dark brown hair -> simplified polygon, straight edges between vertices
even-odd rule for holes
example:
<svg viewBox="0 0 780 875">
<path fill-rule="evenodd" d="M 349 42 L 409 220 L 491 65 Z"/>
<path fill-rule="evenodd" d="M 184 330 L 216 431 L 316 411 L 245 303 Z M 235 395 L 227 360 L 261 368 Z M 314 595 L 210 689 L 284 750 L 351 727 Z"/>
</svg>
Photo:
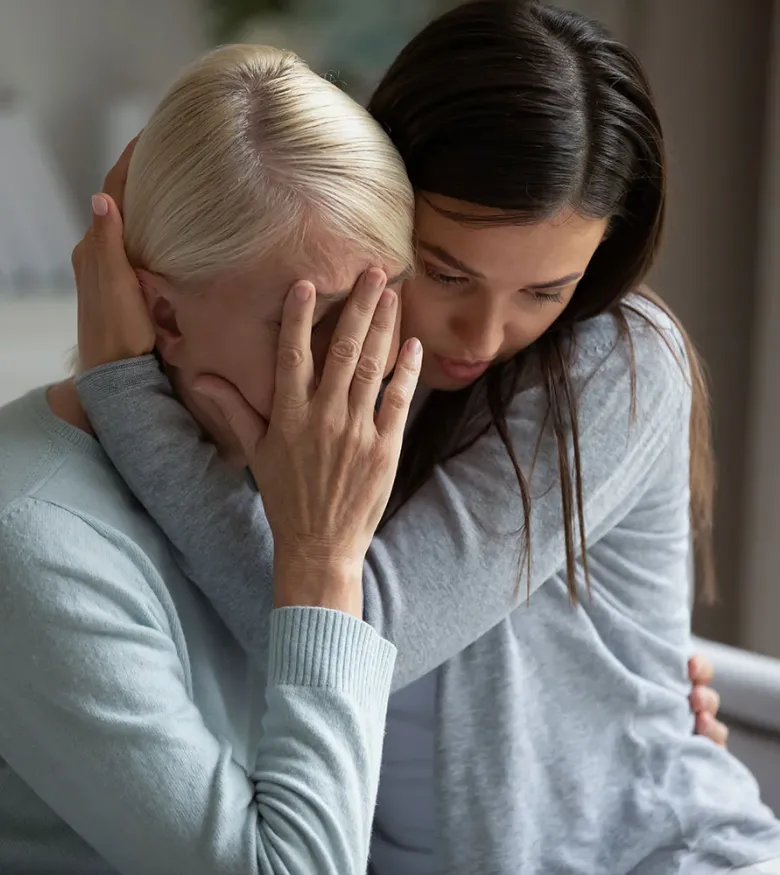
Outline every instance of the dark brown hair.
<svg viewBox="0 0 780 875">
<path fill-rule="evenodd" d="M 625 298 L 633 291 L 667 308 L 641 284 L 657 252 L 665 211 L 666 169 L 662 129 L 646 76 L 635 56 L 596 23 L 578 14 L 556 10 L 533 0 L 477 0 L 461 6 L 433 21 L 405 48 L 382 80 L 368 106 L 371 113 L 384 126 L 402 155 L 414 189 L 502 210 L 499 218 L 449 213 L 463 223 L 528 223 L 544 220 L 569 207 L 585 217 L 610 219 L 610 228 L 562 315 L 531 349 L 518 353 L 510 362 L 492 367 L 476 384 L 454 393 L 434 392 L 414 423 L 399 469 L 395 507 L 413 494 L 429 476 L 434 466 L 465 450 L 490 429 L 496 430 L 514 466 L 524 513 L 525 564 L 530 573 L 530 489 L 513 448 L 506 415 L 531 351 L 539 364 L 548 402 L 547 418 L 539 429 L 551 428 L 557 444 L 569 593 L 576 602 L 575 559 L 579 551 L 589 585 L 576 395 L 570 379 L 571 342 L 576 324 L 603 313 L 612 314 L 629 349 L 632 408 L 636 385 L 627 310 L 647 318 Z M 700 586 L 707 597 L 715 593 L 711 533 L 714 480 L 707 389 L 699 358 L 678 322 L 685 342 L 693 394 L 691 418 L 691 513 Z M 466 412 L 477 393 L 484 392 L 490 418 L 476 435 L 466 433 Z"/>
</svg>

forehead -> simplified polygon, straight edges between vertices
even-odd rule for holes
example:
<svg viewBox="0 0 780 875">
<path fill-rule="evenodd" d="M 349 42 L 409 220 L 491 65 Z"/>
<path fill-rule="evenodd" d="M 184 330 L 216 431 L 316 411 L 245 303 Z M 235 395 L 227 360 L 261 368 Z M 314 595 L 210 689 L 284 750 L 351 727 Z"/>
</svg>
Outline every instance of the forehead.
<svg viewBox="0 0 780 875">
<path fill-rule="evenodd" d="M 426 256 L 424 243 L 440 247 L 489 279 L 510 278 L 528 283 L 546 282 L 571 273 L 583 272 L 604 235 L 608 221 L 585 218 L 570 212 L 556 216 L 549 220 L 520 225 L 465 224 L 443 215 L 438 209 L 458 211 L 471 215 L 500 215 L 499 211 L 435 195 L 426 195 L 417 197 L 416 233 L 422 256 Z"/>
<path fill-rule="evenodd" d="M 373 262 L 369 257 L 346 246 L 340 245 L 330 248 L 318 247 L 308 252 L 275 253 L 249 270 L 232 276 L 219 278 L 207 289 L 224 304 L 228 300 L 239 308 L 251 308 L 252 312 L 262 315 L 275 315 L 280 311 L 287 294 L 294 283 L 301 280 L 307 280 L 313 283 L 317 291 L 321 310 L 340 298 L 346 297 L 358 278 Z M 380 265 L 389 271 L 395 266 Z"/>
</svg>

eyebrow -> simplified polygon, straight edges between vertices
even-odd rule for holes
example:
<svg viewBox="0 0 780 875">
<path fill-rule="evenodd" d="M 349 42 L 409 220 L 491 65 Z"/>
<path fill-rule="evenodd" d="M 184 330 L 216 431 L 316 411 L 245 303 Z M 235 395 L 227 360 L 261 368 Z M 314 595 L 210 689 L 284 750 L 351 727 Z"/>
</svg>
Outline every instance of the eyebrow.
<svg viewBox="0 0 780 875">
<path fill-rule="evenodd" d="M 486 279 L 485 275 L 461 261 L 441 247 L 418 239 L 418 247 L 426 250 L 437 257 L 444 263 L 454 269 L 478 279 Z"/>
<path fill-rule="evenodd" d="M 418 246 L 426 250 L 453 269 L 477 279 L 486 279 L 485 275 L 466 264 L 439 246 L 418 240 Z M 582 278 L 583 274 L 579 271 L 551 281 L 532 284 L 524 287 L 525 290 L 534 291 L 549 289 L 561 288 Z"/>
</svg>

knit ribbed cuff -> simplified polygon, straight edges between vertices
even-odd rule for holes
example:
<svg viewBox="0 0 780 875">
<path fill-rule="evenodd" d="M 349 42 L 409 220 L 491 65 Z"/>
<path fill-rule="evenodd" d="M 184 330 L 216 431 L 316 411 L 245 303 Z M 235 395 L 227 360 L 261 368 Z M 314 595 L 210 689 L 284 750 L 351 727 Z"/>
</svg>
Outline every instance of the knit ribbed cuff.
<svg viewBox="0 0 780 875">
<path fill-rule="evenodd" d="M 139 357 L 112 362 L 91 369 L 77 376 L 75 382 L 77 390 L 82 398 L 88 398 L 96 395 L 101 398 L 121 394 L 131 389 L 136 389 L 142 386 L 156 386 L 166 389 L 169 385 L 167 378 L 160 369 L 159 363 L 154 355 L 150 354 Z"/>
<path fill-rule="evenodd" d="M 271 617 L 270 657 L 268 681 L 269 685 L 290 685 L 336 689 L 355 697 L 363 704 L 380 701 L 384 704 L 388 696 L 396 657 L 396 648 L 380 636 L 371 626 L 352 616 L 335 610 L 313 607 L 286 607 L 273 610 Z"/>
</svg>

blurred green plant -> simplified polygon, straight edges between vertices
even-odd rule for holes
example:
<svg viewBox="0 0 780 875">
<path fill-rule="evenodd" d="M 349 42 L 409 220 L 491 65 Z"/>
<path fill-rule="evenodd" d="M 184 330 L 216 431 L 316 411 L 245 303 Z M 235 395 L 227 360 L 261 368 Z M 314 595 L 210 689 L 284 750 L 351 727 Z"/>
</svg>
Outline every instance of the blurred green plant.
<svg viewBox="0 0 780 875">
<path fill-rule="evenodd" d="M 234 39 L 247 22 L 259 15 L 285 13 L 291 10 L 292 0 L 209 0 L 214 30 L 218 40 L 223 41 Z"/>
</svg>

